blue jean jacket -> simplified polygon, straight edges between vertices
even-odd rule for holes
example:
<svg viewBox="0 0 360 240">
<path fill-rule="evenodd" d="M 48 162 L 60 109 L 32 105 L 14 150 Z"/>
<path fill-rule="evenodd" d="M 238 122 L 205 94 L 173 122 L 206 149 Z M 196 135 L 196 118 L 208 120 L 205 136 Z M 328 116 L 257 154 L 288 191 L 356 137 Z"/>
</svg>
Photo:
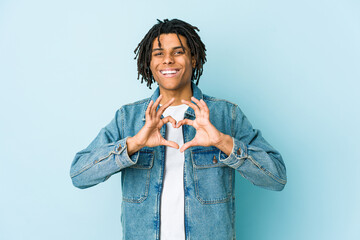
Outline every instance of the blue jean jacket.
<svg viewBox="0 0 360 240">
<path fill-rule="evenodd" d="M 185 217 L 185 233 L 186 239 L 203 240 L 203 239 L 222 240 L 235 239 L 235 171 L 239 173 L 255 185 L 272 190 L 282 190 L 286 182 L 286 169 L 280 154 L 264 140 L 259 130 L 253 129 L 250 123 L 237 105 L 227 101 L 219 99 L 203 94 L 196 85 L 192 83 L 193 96 L 198 99 L 204 99 L 210 111 L 210 122 L 220 131 L 233 137 L 233 149 L 229 156 L 215 147 L 191 147 L 185 151 L 184 175 Z M 159 95 L 159 87 L 151 97 L 121 107 L 117 112 L 113 120 L 105 126 L 87 148 L 77 153 L 72 163 L 70 173 L 73 185 L 81 189 L 90 187 L 105 181 L 116 173 L 121 172 L 122 200 L 122 206 L 121 221 L 123 229 L 123 239 L 159 239 L 160 229 L 160 209 L 165 159 L 165 146 L 145 147 L 128 157 L 126 141 L 127 137 L 136 135 L 145 123 L 145 111 L 151 99 L 155 101 Z M 184 144 L 189 141 L 195 136 L 196 131 L 192 126 L 183 125 Z M 195 114 L 190 106 L 185 113 L 184 118 L 195 120 Z M 166 124 L 165 123 L 160 132 L 165 139 Z"/>
</svg>

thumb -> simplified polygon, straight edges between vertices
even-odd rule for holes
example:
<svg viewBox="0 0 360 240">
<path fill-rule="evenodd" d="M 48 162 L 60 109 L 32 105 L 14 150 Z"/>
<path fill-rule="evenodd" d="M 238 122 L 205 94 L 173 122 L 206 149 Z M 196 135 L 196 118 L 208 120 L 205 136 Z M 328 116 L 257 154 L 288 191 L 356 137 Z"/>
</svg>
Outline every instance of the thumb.
<svg viewBox="0 0 360 240">
<path fill-rule="evenodd" d="M 179 149 L 179 145 L 175 142 L 173 141 L 169 141 L 163 138 L 162 139 L 161 144 L 159 145 L 164 145 L 169 147 L 173 147 L 174 148 Z"/>
<path fill-rule="evenodd" d="M 180 152 L 182 153 L 183 152 L 190 147 L 195 146 L 196 146 L 195 142 L 194 141 L 190 141 L 186 143 L 180 148 Z"/>
</svg>

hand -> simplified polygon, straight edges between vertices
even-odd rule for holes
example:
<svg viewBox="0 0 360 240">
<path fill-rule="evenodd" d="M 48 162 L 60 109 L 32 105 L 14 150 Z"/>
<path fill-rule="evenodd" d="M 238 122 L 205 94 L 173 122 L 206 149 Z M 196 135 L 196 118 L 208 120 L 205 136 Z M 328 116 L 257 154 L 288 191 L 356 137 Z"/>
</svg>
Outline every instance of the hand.
<svg viewBox="0 0 360 240">
<path fill-rule="evenodd" d="M 161 94 L 157 99 L 153 105 L 152 99 L 150 102 L 146 110 L 145 115 L 146 122 L 142 129 L 130 140 L 136 143 L 136 149 L 128 152 L 135 152 L 141 148 L 145 146 L 150 147 L 154 147 L 159 145 L 163 145 L 171 147 L 178 149 L 179 145 L 173 141 L 169 141 L 163 138 L 160 132 L 160 130 L 165 123 L 171 122 L 175 129 L 176 123 L 175 119 L 170 116 L 160 119 L 161 116 L 167 107 L 173 103 L 175 99 L 173 98 L 170 100 L 156 111 L 157 108 L 162 98 Z"/>
<path fill-rule="evenodd" d="M 183 125 L 188 125 L 193 126 L 196 130 L 196 134 L 194 138 L 190 141 L 186 143 L 181 147 L 180 151 L 183 152 L 188 148 L 194 146 L 205 146 L 203 147 L 212 146 L 217 146 L 220 142 L 222 140 L 223 134 L 214 127 L 211 123 L 209 117 L 210 112 L 205 102 L 201 99 L 200 101 L 193 97 L 190 99 L 197 104 L 184 100 L 181 101 L 190 107 L 194 110 L 196 116 L 196 120 L 184 119 L 180 121 L 176 124 L 176 127 L 179 127 Z"/>
</svg>

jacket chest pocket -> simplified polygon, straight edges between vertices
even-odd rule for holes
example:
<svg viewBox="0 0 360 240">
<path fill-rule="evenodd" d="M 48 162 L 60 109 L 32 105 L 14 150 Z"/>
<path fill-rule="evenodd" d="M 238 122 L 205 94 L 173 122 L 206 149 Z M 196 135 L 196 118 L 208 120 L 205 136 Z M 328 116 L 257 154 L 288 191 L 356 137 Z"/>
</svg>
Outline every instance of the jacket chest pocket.
<svg viewBox="0 0 360 240">
<path fill-rule="evenodd" d="M 233 173 L 231 168 L 224 164 L 219 161 L 220 151 L 217 147 L 196 147 L 191 152 L 193 163 L 193 169 L 195 186 L 196 198 L 203 204 L 212 204 L 226 202 L 230 200 L 232 193 L 232 175 Z"/>
<path fill-rule="evenodd" d="M 122 174 L 122 191 L 123 201 L 137 203 L 141 203 L 147 198 L 149 189 L 151 168 L 152 168 L 154 159 L 154 154 L 153 150 L 143 149 L 139 153 L 138 160 L 136 164 L 130 167 L 123 169 Z"/>
</svg>

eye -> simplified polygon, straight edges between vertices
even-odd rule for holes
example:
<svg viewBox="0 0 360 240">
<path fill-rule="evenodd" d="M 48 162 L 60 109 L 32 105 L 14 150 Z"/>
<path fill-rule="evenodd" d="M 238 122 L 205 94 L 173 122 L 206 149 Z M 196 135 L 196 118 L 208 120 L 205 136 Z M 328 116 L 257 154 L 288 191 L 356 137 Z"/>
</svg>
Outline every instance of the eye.
<svg viewBox="0 0 360 240">
<path fill-rule="evenodd" d="M 158 52 L 154 54 L 154 56 L 158 56 L 163 54 L 160 52 Z"/>
<path fill-rule="evenodd" d="M 178 50 L 180 51 L 176 51 L 175 54 L 175 55 L 179 55 L 184 54 L 184 51 Z"/>
</svg>

